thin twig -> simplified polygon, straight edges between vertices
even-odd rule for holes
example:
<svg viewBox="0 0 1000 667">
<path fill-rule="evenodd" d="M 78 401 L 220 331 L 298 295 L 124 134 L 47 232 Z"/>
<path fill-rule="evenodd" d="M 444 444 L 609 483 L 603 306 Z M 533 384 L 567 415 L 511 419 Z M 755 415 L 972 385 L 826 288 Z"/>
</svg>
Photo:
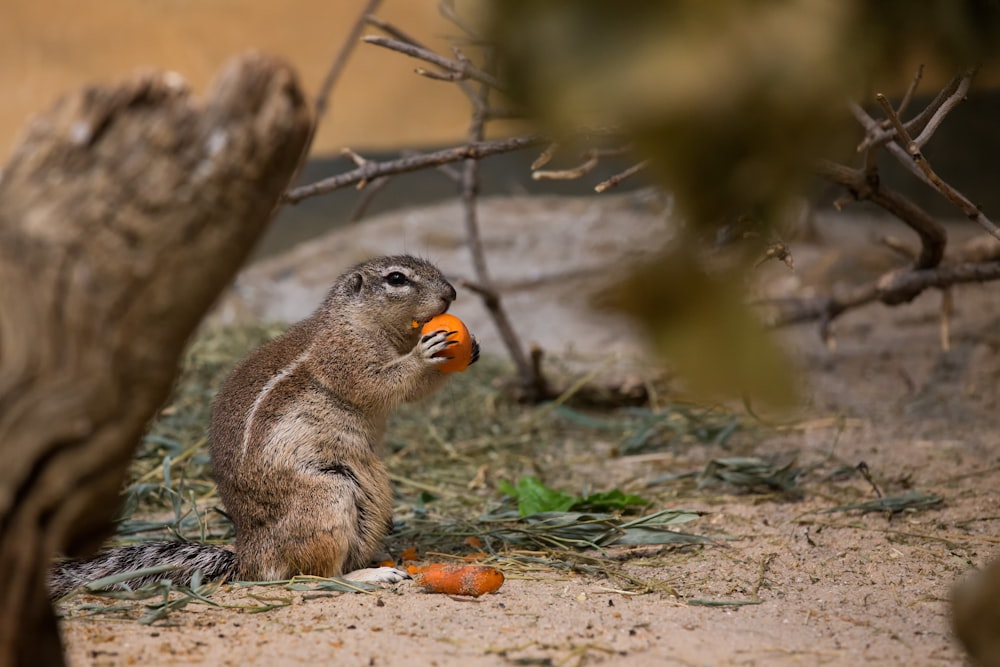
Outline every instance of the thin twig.
<svg viewBox="0 0 1000 667">
<path fill-rule="evenodd" d="M 383 176 L 372 181 L 368 187 L 366 187 L 364 193 L 355 206 L 348 218 L 348 222 L 352 223 L 360 221 L 365 215 L 369 207 L 378 193 L 388 185 L 391 177 Z"/>
<path fill-rule="evenodd" d="M 963 75 L 958 75 L 951 80 L 919 114 L 904 124 L 908 132 L 914 132 L 923 127 L 938 110 L 955 92 L 961 83 Z M 895 127 L 883 128 L 881 123 L 875 123 L 874 128 L 865 127 L 869 134 L 857 148 L 858 153 L 873 147 L 878 147 L 888 143 L 896 137 Z"/>
<path fill-rule="evenodd" d="M 369 16 L 367 20 L 369 24 L 374 26 L 385 32 L 392 38 L 409 45 L 427 52 L 432 52 L 429 48 L 418 40 L 394 25 L 378 18 L 374 16 Z M 468 81 L 462 80 L 455 81 L 467 96 L 475 94 L 475 92 Z M 429 76 L 429 72 L 418 67 L 418 72 L 425 76 Z M 447 68 L 442 68 L 443 71 L 452 71 Z"/>
<path fill-rule="evenodd" d="M 529 168 L 533 171 L 537 170 L 546 165 L 551 161 L 559 145 L 558 143 L 553 142 L 547 146 L 543 152 L 534 160 Z"/>
<path fill-rule="evenodd" d="M 808 299 L 782 299 L 764 300 L 758 304 L 775 308 L 777 312 L 767 319 L 770 326 L 779 327 L 802 322 L 821 320 L 831 321 L 846 311 L 878 301 L 892 306 L 911 300 L 927 289 L 934 288 L 944 288 L 958 284 L 987 282 L 1000 279 L 1000 261 L 978 263 L 967 263 L 921 270 L 906 270 L 886 273 L 874 282 L 857 288 L 843 297 L 819 297 Z"/>
<path fill-rule="evenodd" d="M 959 103 L 965 99 L 976 71 L 975 69 L 970 69 L 962 76 L 956 90 L 943 101 L 941 105 L 933 114 L 922 131 L 913 141 L 917 146 L 922 148 L 933 135 L 945 118 Z"/>
<path fill-rule="evenodd" d="M 461 185 L 462 181 L 462 173 L 449 165 L 441 165 L 436 168 L 439 171 L 451 180 L 455 185 Z"/>
<path fill-rule="evenodd" d="M 467 242 L 472 259 L 477 282 L 483 289 L 482 295 L 484 305 L 490 313 L 517 370 L 522 386 L 536 398 L 544 393 L 547 388 L 544 379 L 534 373 L 520 340 L 508 316 L 490 275 L 484 253 L 478 222 L 477 200 L 479 189 L 479 164 L 477 159 L 466 159 L 462 173 L 461 191 Z M 473 108 L 468 137 L 471 144 L 481 143 L 485 135 L 485 117 L 483 111 L 487 109 L 491 87 L 488 83 L 482 83 L 477 92 L 469 98 Z M 487 67 L 492 59 L 489 50 L 486 55 Z"/>
<path fill-rule="evenodd" d="M 884 148 L 905 168 L 912 174 L 927 185 L 933 187 L 932 183 L 927 177 L 915 164 L 903 147 L 895 143 L 885 143 Z M 852 114 L 871 137 L 882 131 L 880 123 L 872 118 L 861 106 L 854 102 L 849 102 L 848 107 Z M 883 145 L 874 143 L 865 148 L 866 143 L 862 142 L 857 151 L 867 150 L 870 156 L 874 150 Z M 893 128 L 891 137 L 896 136 Z"/>
<path fill-rule="evenodd" d="M 369 182 L 379 177 L 409 172 L 465 160 L 477 160 L 494 155 L 512 152 L 547 143 L 547 139 L 538 135 L 525 136 L 484 141 L 382 162 L 371 161 L 351 171 L 304 186 L 293 189 L 285 194 L 284 201 L 291 204 L 295 204 L 307 198 L 329 193 L 338 189 L 364 182 Z"/>
<path fill-rule="evenodd" d="M 594 188 L 597 193 L 602 193 L 608 190 L 616 187 L 623 181 L 629 178 L 645 168 L 649 164 L 647 159 L 636 164 L 598 184 Z"/>
<path fill-rule="evenodd" d="M 440 55 L 428 49 L 394 39 L 376 36 L 367 36 L 363 38 L 364 42 L 399 52 L 410 57 L 428 62 L 449 71 L 461 75 L 460 79 L 471 79 L 497 90 L 504 90 L 499 80 L 476 67 L 466 60 L 461 61 L 448 58 Z"/>
<path fill-rule="evenodd" d="M 482 37 L 466 22 L 460 17 L 455 9 L 454 4 L 451 0 L 442 0 L 438 6 L 439 13 L 446 19 L 465 33 L 467 37 L 477 42 L 482 42 Z"/>
<path fill-rule="evenodd" d="M 876 98 L 895 128 L 899 139 L 906 145 L 907 151 L 917 165 L 924 173 L 931 182 L 936 190 L 956 206 L 971 220 L 975 221 L 994 237 L 1000 239 L 1000 229 L 985 216 L 979 208 L 934 172 L 926 158 L 922 153 L 919 146 L 910 136 L 885 96 L 877 93 Z"/>
<path fill-rule="evenodd" d="M 572 180 L 577 179 L 590 172 L 597 167 L 601 158 L 606 157 L 617 157 L 625 154 L 629 151 L 629 147 L 620 147 L 611 149 L 591 148 L 583 154 L 584 161 L 575 167 L 559 170 L 542 170 L 534 169 L 532 175 L 533 180 Z M 548 158 L 552 155 L 547 150 Z"/>
<path fill-rule="evenodd" d="M 924 68 L 924 64 L 919 64 L 911 83 L 904 95 L 897 110 L 898 116 L 903 116 L 911 101 L 914 94 L 922 79 Z"/>
<path fill-rule="evenodd" d="M 532 180 L 575 180 L 591 172 L 599 163 L 599 158 L 591 151 L 585 161 L 575 167 L 557 170 L 540 170 L 532 171 Z"/>
<path fill-rule="evenodd" d="M 289 182 L 294 183 L 299 176 L 307 161 L 319 127 L 326 113 L 333 88 L 344 70 L 348 60 L 363 31 L 366 21 L 366 17 L 375 12 L 382 0 L 369 0 L 355 21 L 348 35 L 345 39 L 321 84 L 315 100 L 313 123 L 299 159 L 295 172 Z M 279 206 L 287 201 L 283 199 Z"/>
</svg>

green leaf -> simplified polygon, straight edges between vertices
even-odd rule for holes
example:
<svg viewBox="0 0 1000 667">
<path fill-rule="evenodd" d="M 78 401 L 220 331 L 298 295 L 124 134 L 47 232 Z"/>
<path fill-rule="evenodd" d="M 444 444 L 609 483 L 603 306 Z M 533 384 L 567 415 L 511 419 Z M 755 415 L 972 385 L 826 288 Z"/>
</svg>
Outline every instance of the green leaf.
<svg viewBox="0 0 1000 667">
<path fill-rule="evenodd" d="M 560 512 L 569 510 L 575 503 L 579 502 L 580 498 L 557 491 L 546 486 L 537 478 L 532 476 L 526 476 L 519 479 L 516 488 L 508 482 L 504 481 L 500 483 L 500 490 L 504 493 L 517 499 L 519 515 L 523 516 L 552 511 Z"/>
<path fill-rule="evenodd" d="M 603 511 L 619 509 L 625 509 L 629 507 L 650 505 L 651 501 L 637 495 L 625 493 L 617 489 L 589 495 L 575 502 L 569 509 L 585 511 Z"/>
</svg>

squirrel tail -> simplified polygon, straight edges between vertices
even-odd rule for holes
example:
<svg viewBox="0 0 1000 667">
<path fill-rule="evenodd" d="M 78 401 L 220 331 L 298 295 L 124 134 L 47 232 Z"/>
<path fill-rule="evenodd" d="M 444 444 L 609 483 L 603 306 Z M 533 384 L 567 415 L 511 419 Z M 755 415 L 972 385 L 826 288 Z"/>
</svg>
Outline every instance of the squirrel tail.
<svg viewBox="0 0 1000 667">
<path fill-rule="evenodd" d="M 172 541 L 146 543 L 108 549 L 89 560 L 68 560 L 56 563 L 50 568 L 48 584 L 50 598 L 56 600 L 89 583 L 106 577 L 161 566 L 175 566 L 176 569 L 153 574 L 148 573 L 122 582 L 133 589 L 161 580 L 168 579 L 178 584 L 188 585 L 196 571 L 200 570 L 202 581 L 227 580 L 236 571 L 237 561 L 235 552 L 225 547 L 196 542 Z M 109 589 L 122 589 L 121 584 L 114 584 Z"/>
</svg>

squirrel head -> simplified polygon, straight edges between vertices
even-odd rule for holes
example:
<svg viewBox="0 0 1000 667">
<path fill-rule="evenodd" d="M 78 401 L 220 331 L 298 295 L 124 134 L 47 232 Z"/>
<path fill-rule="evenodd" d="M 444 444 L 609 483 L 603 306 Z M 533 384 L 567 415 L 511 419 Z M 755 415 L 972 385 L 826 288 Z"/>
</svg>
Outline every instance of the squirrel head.
<svg viewBox="0 0 1000 667">
<path fill-rule="evenodd" d="M 341 276 L 335 284 L 326 302 L 327 310 L 337 310 L 339 315 L 348 317 L 353 323 L 396 334 L 405 334 L 406 339 L 414 338 L 420 327 L 434 316 L 445 312 L 456 297 L 455 289 L 434 265 L 424 260 L 408 255 L 399 255 L 376 258 L 359 264 Z"/>
</svg>

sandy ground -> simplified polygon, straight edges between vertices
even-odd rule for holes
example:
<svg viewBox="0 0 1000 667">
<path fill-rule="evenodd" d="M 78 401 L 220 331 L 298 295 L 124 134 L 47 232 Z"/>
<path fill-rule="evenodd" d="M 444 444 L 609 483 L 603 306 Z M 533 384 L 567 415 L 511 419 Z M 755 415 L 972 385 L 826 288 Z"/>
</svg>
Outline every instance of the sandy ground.
<svg viewBox="0 0 1000 667">
<path fill-rule="evenodd" d="M 895 310 L 874 305 L 839 320 L 836 351 L 825 349 L 811 326 L 781 333 L 806 373 L 799 425 L 767 436 L 752 453 L 762 456 L 798 450 L 798 465 L 814 468 L 804 479 L 802 501 L 710 490 L 684 505 L 711 512 L 696 524 L 697 531 L 720 538 L 717 546 L 657 554 L 656 564 L 638 558 L 629 565 L 639 576 L 661 580 L 672 591 L 633 596 L 615 591 L 613 582 L 588 576 L 540 572 L 528 578 L 511 577 L 498 593 L 473 600 L 421 593 L 411 582 L 370 595 L 310 596 L 271 588 L 251 591 L 262 598 L 283 599 L 291 604 L 265 613 L 192 605 L 153 626 L 90 617 L 78 605 L 67 609 L 63 629 L 72 665 L 182 664 L 495 665 L 896 665 L 961 664 L 961 652 L 950 636 L 947 601 L 953 581 L 997 552 L 1000 539 L 1000 436 L 996 432 L 997 377 L 1000 372 L 1000 310 L 994 286 L 958 289 L 951 352 L 940 351 L 936 292 Z M 525 339 L 581 360 L 613 357 L 624 365 L 643 358 L 644 347 L 633 326 L 589 311 L 586 292 L 610 272 L 651 251 L 671 234 L 669 202 L 642 193 L 590 200 L 492 200 L 484 204 L 483 225 L 491 262 L 515 323 Z M 310 310 L 334 275 L 365 255 L 406 250 L 433 258 L 456 278 L 471 276 L 459 238 L 459 208 L 444 205 L 397 214 L 339 232 L 246 271 L 220 306 L 218 318 L 299 317 Z M 836 279 L 857 280 L 873 269 L 855 248 L 875 230 L 902 233 L 897 227 L 859 218 L 822 219 L 821 228 L 831 230 L 825 247 L 795 243 L 796 274 L 776 265 L 764 282 L 785 293 Z M 646 479 L 703 466 L 710 458 L 734 454 L 704 445 L 695 449 L 612 458 L 602 447 L 566 462 L 605 481 Z M 847 494 L 867 501 L 872 489 L 860 478 L 838 479 L 837 467 L 865 462 L 886 495 L 916 489 L 943 495 L 942 507 L 897 515 L 819 512 Z M 465 293 L 454 309 L 480 334 L 488 351 L 500 350 L 494 332 L 472 295 Z M 262 604 L 236 589 L 214 598 L 229 605 Z M 755 602 L 744 606 L 695 606 L 697 600 Z"/>
</svg>

